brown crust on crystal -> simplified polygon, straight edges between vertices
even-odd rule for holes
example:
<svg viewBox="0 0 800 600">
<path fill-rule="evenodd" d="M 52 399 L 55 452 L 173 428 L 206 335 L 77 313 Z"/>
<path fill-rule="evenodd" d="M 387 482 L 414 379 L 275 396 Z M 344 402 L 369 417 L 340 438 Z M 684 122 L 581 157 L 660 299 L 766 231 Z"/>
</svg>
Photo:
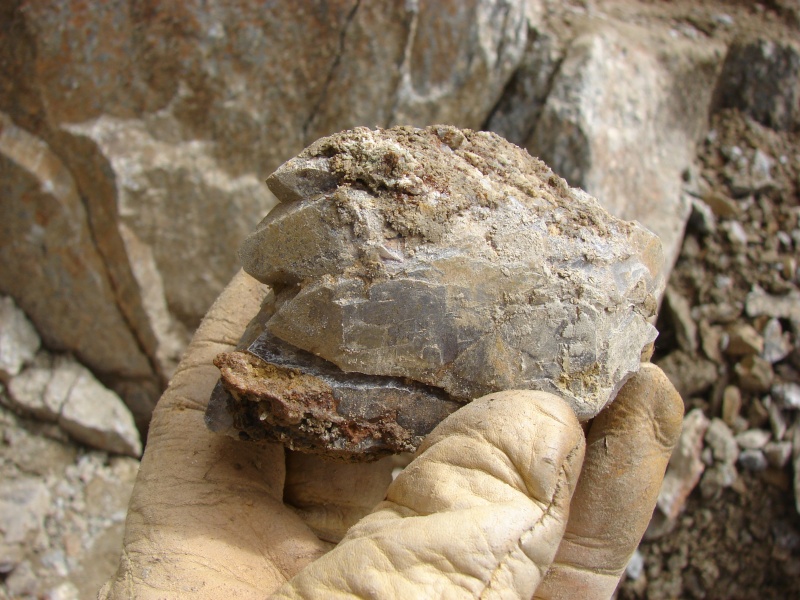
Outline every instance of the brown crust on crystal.
<svg viewBox="0 0 800 600">
<path fill-rule="evenodd" d="M 349 460 L 372 460 L 390 454 L 415 450 L 422 438 L 433 427 L 424 427 L 421 432 L 399 425 L 397 411 L 387 410 L 375 417 L 365 418 L 340 414 L 336 390 L 322 379 L 295 369 L 271 364 L 248 352 L 235 351 L 218 355 L 213 362 L 220 370 L 222 376 L 214 395 L 225 398 L 228 413 L 233 417 L 233 425 L 242 440 L 259 440 L 279 442 L 294 450 L 324 454 L 331 457 Z"/>
</svg>

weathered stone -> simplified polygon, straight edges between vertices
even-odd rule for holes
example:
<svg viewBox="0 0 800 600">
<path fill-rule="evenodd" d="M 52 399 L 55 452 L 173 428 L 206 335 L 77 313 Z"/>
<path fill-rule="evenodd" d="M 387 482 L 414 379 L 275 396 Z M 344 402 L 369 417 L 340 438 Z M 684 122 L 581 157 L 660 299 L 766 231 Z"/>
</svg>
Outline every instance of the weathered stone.
<svg viewBox="0 0 800 600">
<path fill-rule="evenodd" d="M 764 403 L 768 411 L 770 425 L 773 435 L 776 440 L 782 440 L 788 427 L 786 419 L 780 406 L 770 397 L 764 397 Z"/>
<path fill-rule="evenodd" d="M 684 418 L 682 431 L 671 457 L 658 497 L 657 506 L 667 519 L 674 520 L 682 511 L 687 498 L 698 482 L 705 468 L 700 456 L 703 449 L 703 440 L 709 425 L 709 421 L 700 409 L 692 409 Z"/>
<path fill-rule="evenodd" d="M 10 381 L 8 403 L 20 413 L 46 421 L 55 422 L 78 441 L 102 450 L 135 456 L 141 454 L 141 442 L 131 414 L 118 396 L 100 384 L 88 370 L 68 355 L 52 357 L 42 352 L 31 366 Z"/>
<path fill-rule="evenodd" d="M 762 449 L 771 438 L 770 432 L 760 429 L 751 429 L 740 433 L 735 436 L 736 441 L 738 445 L 742 450 L 755 449 Z"/>
<path fill-rule="evenodd" d="M 0 453 L 6 465 L 13 464 L 19 471 L 29 475 L 41 477 L 60 476 L 67 467 L 75 462 L 79 451 L 78 446 L 67 441 L 59 441 L 50 436 L 29 432 L 25 427 L 20 425 L 20 419 L 9 412 L 0 407 L 0 432 L 3 437 L 4 444 Z M 11 471 L 2 471 L 3 476 L 14 476 Z"/>
<path fill-rule="evenodd" d="M 764 346 L 764 340 L 751 325 L 744 323 L 738 323 L 728 328 L 728 342 L 724 349 L 725 353 L 732 356 L 737 356 L 759 354 L 763 352 Z"/>
<path fill-rule="evenodd" d="M 738 377 L 740 387 L 745 390 L 757 393 L 762 393 L 768 391 L 772 382 L 774 375 L 772 368 L 769 362 L 758 356 L 752 355 L 746 357 L 736 365 L 734 369 Z"/>
<path fill-rule="evenodd" d="M 498 104 L 492 112 L 484 128 L 497 133 L 514 144 L 524 146 L 531 136 L 541 115 L 559 66 L 564 57 L 565 49 L 568 41 L 561 38 L 556 31 L 549 30 L 540 18 L 530 18 L 528 28 L 527 45 L 520 63 Z M 548 7 L 551 14 L 560 7 L 555 4 Z"/>
<path fill-rule="evenodd" d="M 740 454 L 738 461 L 741 467 L 749 471 L 757 472 L 765 470 L 767 468 L 768 464 L 766 457 L 761 449 L 745 449 Z"/>
<path fill-rule="evenodd" d="M 792 350 L 792 345 L 789 333 L 783 331 L 780 321 L 776 318 L 771 318 L 764 327 L 762 334 L 764 339 L 764 348 L 761 355 L 764 359 L 773 364 L 782 360 L 788 356 Z"/>
<path fill-rule="evenodd" d="M 703 234 L 708 234 L 716 231 L 716 219 L 713 210 L 704 202 L 698 198 L 692 198 L 691 205 L 691 209 L 688 222 L 688 226 Z"/>
<path fill-rule="evenodd" d="M 700 489 L 702 497 L 707 499 L 718 496 L 722 490 L 735 484 L 738 478 L 738 472 L 733 462 L 716 463 L 714 466 L 705 470 L 700 483 Z"/>
<path fill-rule="evenodd" d="M 721 346 L 724 335 L 724 332 L 720 326 L 711 325 L 707 320 L 701 320 L 699 324 L 699 329 L 701 345 L 704 354 L 716 364 L 724 364 L 725 361 L 721 351 Z"/>
<path fill-rule="evenodd" d="M 693 356 L 681 350 L 676 350 L 657 362 L 658 366 L 662 369 L 684 399 L 687 399 L 694 395 L 707 389 L 718 379 L 717 366 L 712 362 L 702 358 Z"/>
<path fill-rule="evenodd" d="M 53 378 L 53 358 L 45 353 L 41 353 L 33 364 L 11 380 L 8 385 L 9 398 L 12 408 L 22 413 L 47 421 L 55 422 L 67 395 L 48 393 L 48 388 Z"/>
<path fill-rule="evenodd" d="M 499 5 L 493 1 L 479 0 L 455 1 L 450 0 L 443 2 L 403 3 L 410 19 L 406 37 L 397 48 L 404 53 L 399 70 L 399 81 L 395 92 L 396 104 L 389 120 L 393 123 L 422 125 L 440 122 L 453 123 L 463 127 L 477 128 L 482 125 L 498 101 L 506 84 L 521 61 L 527 45 L 529 19 L 533 18 L 530 7 L 538 3 L 513 0 Z M 343 79 L 352 98 L 359 98 L 357 91 L 364 79 L 363 66 L 352 63 L 342 71 L 350 71 L 350 79 Z M 329 127 L 317 133 L 324 134 L 333 130 Z M 339 121 L 343 128 L 353 124 Z M 337 109 L 335 101 L 329 112 Z M 375 36 L 375 29 L 369 31 L 371 37 Z M 388 73 L 379 76 L 386 79 Z"/>
<path fill-rule="evenodd" d="M 781 42 L 760 38 L 739 38 L 731 44 L 722 70 L 714 101 L 718 108 L 737 108 L 761 123 L 775 129 L 790 131 L 800 125 L 800 48 L 793 42 Z"/>
<path fill-rule="evenodd" d="M 756 289 L 748 294 L 746 301 L 746 309 L 748 316 L 754 317 L 761 316 L 766 316 L 776 318 L 791 319 L 789 320 L 800 322 L 800 292 L 793 291 L 786 295 L 782 296 L 777 296 L 768 294 L 760 289 Z"/>
<path fill-rule="evenodd" d="M 766 444 L 763 449 L 764 454 L 770 466 L 780 469 L 784 468 L 791 458 L 792 448 L 791 441 L 773 441 Z"/>
<path fill-rule="evenodd" d="M 705 443 L 711 447 L 716 461 L 729 464 L 734 464 L 738 458 L 739 453 L 739 449 L 733 434 L 726 424 L 721 419 L 713 418 L 705 434 Z"/>
<path fill-rule="evenodd" d="M 12 295 L 34 324 L 49 348 L 68 349 L 94 368 L 107 374 L 135 378 L 151 378 L 154 374 L 146 356 L 142 353 L 136 336 L 118 307 L 116 293 L 89 229 L 89 218 L 74 180 L 67 168 L 44 142 L 13 124 L 7 115 L 0 113 L 0 211 L 0 236 L 5 241 L 0 247 L 0 291 Z"/>
<path fill-rule="evenodd" d="M 750 422 L 743 416 L 740 415 L 735 418 L 732 426 L 731 427 L 732 431 L 737 434 L 747 430 L 750 428 Z"/>
<path fill-rule="evenodd" d="M 769 418 L 769 413 L 765 404 L 760 398 L 753 398 L 747 408 L 747 419 L 748 427 L 740 431 L 752 428 L 762 428 L 768 424 Z"/>
<path fill-rule="evenodd" d="M 123 525 L 139 461 L 126 457 L 112 456 L 77 445 L 69 440 L 59 441 L 53 439 L 51 429 L 36 421 L 23 419 L 0 407 L 0 477 L 3 483 L 0 487 L 0 548 L 16 547 L 17 563 L 0 563 L 3 576 L 0 585 L 0 596 L 13 598 L 34 597 L 51 598 L 65 589 L 78 598 L 91 598 L 116 569 L 122 545 Z M 21 544 L 9 541 L 11 532 L 18 540 L 21 528 L 27 531 Z M 24 488 L 20 494 L 17 484 Z"/>
<path fill-rule="evenodd" d="M 79 372 L 71 386 L 59 414 L 59 425 L 78 441 L 105 451 L 138 457 L 142 450 L 141 442 L 132 415 L 118 396 L 98 382 L 88 370 L 79 365 L 74 369 Z"/>
<path fill-rule="evenodd" d="M 779 383 L 772 386 L 771 393 L 774 400 L 782 407 L 790 409 L 800 409 L 800 384 L 788 382 L 790 383 Z"/>
<path fill-rule="evenodd" d="M 736 386 L 726 386 L 723 392 L 722 403 L 722 419 L 728 426 L 733 427 L 740 414 L 742 403 L 741 391 Z"/>
<path fill-rule="evenodd" d="M 679 347 L 683 350 L 690 353 L 694 353 L 697 349 L 698 341 L 697 325 L 691 315 L 691 308 L 687 299 L 680 294 L 677 290 L 670 286 L 667 286 L 664 297 L 665 302 L 664 307 L 667 310 L 672 322 Z"/>
<path fill-rule="evenodd" d="M 727 239 L 737 252 L 743 251 L 748 242 L 747 234 L 740 222 L 736 221 L 724 221 L 720 226 L 720 230 L 724 233 Z"/>
<path fill-rule="evenodd" d="M 2 296 L 0 300 L 0 380 L 5 380 L 18 374 L 23 366 L 32 360 L 41 343 L 38 334 L 25 315 L 16 305 L 11 297 Z"/>
<path fill-rule="evenodd" d="M 732 218 L 739 217 L 742 213 L 742 208 L 736 201 L 719 191 L 709 190 L 703 194 L 702 199 L 710 208 L 716 216 L 727 218 Z"/>
<path fill-rule="evenodd" d="M 147 325 L 148 352 L 156 362 L 160 373 L 166 378 L 170 377 L 188 341 L 187 327 L 194 327 L 237 268 L 229 247 L 238 245 L 252 227 L 254 216 L 266 213 L 276 203 L 254 174 L 235 176 L 221 169 L 213 157 L 213 146 L 209 141 L 165 142 L 138 120 L 124 120 L 103 116 L 95 120 L 67 127 L 73 147 L 81 142 L 85 154 L 108 163 L 102 174 L 110 180 L 91 191 L 89 201 L 98 213 L 101 205 L 115 204 L 116 220 L 102 223 L 105 233 L 102 243 L 115 279 L 125 281 L 141 305 L 138 321 Z M 93 162 L 84 158 L 72 161 L 72 171 L 86 179 L 98 177 Z M 202 274 L 186 268 L 186 264 L 203 265 Z M 106 188 L 115 191 L 111 198 L 102 194 Z M 225 205 L 225 212 L 216 208 Z"/>
<path fill-rule="evenodd" d="M 568 187 L 541 162 L 492 134 L 438 127 L 426 129 L 354 130 L 320 140 L 271 176 L 267 182 L 283 203 L 264 220 L 240 251 L 246 271 L 278 289 L 277 310 L 266 326 L 269 332 L 286 342 L 327 359 L 346 372 L 405 377 L 442 389 L 461 402 L 501 389 L 529 388 L 555 392 L 569 401 L 581 420 L 595 415 L 638 367 L 641 349 L 653 340 L 656 332 L 648 322 L 656 305 L 654 295 L 660 288 L 662 262 L 658 240 L 644 228 L 612 218 L 588 195 Z"/>
<path fill-rule="evenodd" d="M 532 154 L 539 156 L 571 184 L 585 189 L 594 196 L 613 214 L 625 219 L 636 219 L 659 235 L 664 245 L 667 264 L 672 265 L 678 254 L 686 221 L 691 209 L 691 200 L 682 190 L 681 174 L 694 160 L 695 146 L 705 131 L 708 107 L 721 61 L 722 47 L 713 42 L 675 38 L 667 27 L 647 29 L 607 19 L 588 22 L 569 45 L 557 71 L 547 83 L 550 90 L 533 132 L 526 145 Z M 650 150 L 656 147 L 662 150 L 656 154 Z"/>
</svg>

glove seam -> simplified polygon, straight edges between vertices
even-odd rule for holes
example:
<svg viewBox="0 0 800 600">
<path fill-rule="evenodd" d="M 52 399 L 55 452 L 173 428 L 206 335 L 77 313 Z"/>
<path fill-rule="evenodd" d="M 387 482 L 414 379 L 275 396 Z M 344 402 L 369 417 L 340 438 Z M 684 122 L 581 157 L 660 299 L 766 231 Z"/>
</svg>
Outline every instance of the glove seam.
<svg viewBox="0 0 800 600">
<path fill-rule="evenodd" d="M 573 448 L 566 456 L 559 471 L 558 481 L 546 509 L 536 521 L 518 537 L 516 545 L 514 549 L 519 548 L 523 555 L 529 558 L 530 562 L 537 570 L 539 574 L 539 583 L 543 579 L 546 569 L 544 569 L 528 556 L 522 545 L 523 538 L 533 535 L 534 530 L 541 526 L 545 519 L 550 516 L 556 502 L 556 499 L 566 482 L 566 466 L 577 451 L 577 448 Z M 492 584 L 495 580 L 496 575 L 503 569 L 508 562 L 513 551 L 510 549 L 502 558 L 492 572 L 486 585 L 479 595 L 479 598 L 485 598 L 487 592 L 494 590 Z"/>
</svg>

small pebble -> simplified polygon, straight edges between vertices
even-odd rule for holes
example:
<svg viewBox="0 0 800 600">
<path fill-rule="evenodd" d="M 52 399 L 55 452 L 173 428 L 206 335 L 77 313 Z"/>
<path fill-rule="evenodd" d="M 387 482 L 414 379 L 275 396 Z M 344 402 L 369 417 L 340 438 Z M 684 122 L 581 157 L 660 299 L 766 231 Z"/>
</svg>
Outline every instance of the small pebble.
<svg viewBox="0 0 800 600">
<path fill-rule="evenodd" d="M 764 345 L 761 355 L 765 360 L 773 364 L 779 362 L 788 356 L 792 349 L 790 337 L 788 333 L 784 333 L 779 319 L 775 318 L 770 318 L 764 327 L 762 334 Z"/>
<path fill-rule="evenodd" d="M 736 356 L 761 354 L 764 348 L 764 340 L 752 326 L 748 324 L 740 323 L 728 328 L 729 335 L 727 347 L 723 349 L 727 355 Z"/>
<path fill-rule="evenodd" d="M 756 149 L 752 163 L 752 173 L 754 181 L 760 188 L 763 187 L 771 181 L 771 170 L 775 161 L 760 149 Z"/>
<path fill-rule="evenodd" d="M 700 483 L 700 489 L 702 497 L 707 499 L 715 496 L 723 489 L 731 486 L 738 480 L 738 473 L 734 464 L 726 463 L 719 463 L 710 468 L 706 469 Z"/>
<path fill-rule="evenodd" d="M 626 568 L 626 573 L 627 577 L 634 581 L 639 579 L 642 575 L 644 571 L 644 558 L 641 552 L 637 549 L 631 557 Z"/>
<path fill-rule="evenodd" d="M 775 440 L 782 440 L 786 432 L 788 425 L 782 409 L 768 396 L 761 400 L 767 408 L 769 416 L 770 426 Z"/>
<path fill-rule="evenodd" d="M 784 468 L 791 457 L 792 451 L 792 444 L 788 441 L 781 441 L 777 442 L 773 441 L 767 443 L 763 450 L 765 456 L 770 466 L 780 469 Z"/>
<path fill-rule="evenodd" d="M 732 428 L 733 432 L 736 434 L 746 431 L 750 428 L 750 422 L 742 416 L 738 415 L 735 419 Z"/>
<path fill-rule="evenodd" d="M 721 419 L 713 418 L 706 432 L 704 440 L 706 444 L 712 448 L 714 459 L 719 462 L 729 464 L 735 463 L 738 457 L 739 449 L 733 434 L 728 426 Z"/>
<path fill-rule="evenodd" d="M 725 232 L 730 243 L 734 245 L 745 246 L 747 243 L 747 235 L 742 225 L 737 221 L 726 221 L 720 226 Z"/>
<path fill-rule="evenodd" d="M 767 409 L 760 399 L 753 399 L 749 405 L 748 405 L 747 418 L 749 425 L 746 429 L 765 428 L 765 427 L 769 420 L 769 415 Z M 739 434 L 741 431 L 737 431 Z"/>
<path fill-rule="evenodd" d="M 785 408 L 794 409 L 800 408 L 800 385 L 793 383 L 780 383 L 772 386 L 771 392 L 774 399 L 781 406 Z"/>
<path fill-rule="evenodd" d="M 709 191 L 702 195 L 702 201 L 710 208 L 714 215 L 724 218 L 739 217 L 742 213 L 741 206 L 734 200 L 726 195 L 716 191 Z"/>
<path fill-rule="evenodd" d="M 713 211 L 706 203 L 699 199 L 692 198 L 691 213 L 689 219 L 689 225 L 701 233 L 706 234 L 713 233 L 716 229 L 716 219 Z"/>
<path fill-rule="evenodd" d="M 738 416 L 739 416 L 742 404 L 741 392 L 738 387 L 730 385 L 723 390 L 722 409 L 722 417 L 724 422 L 731 427 L 733 427 Z"/>
<path fill-rule="evenodd" d="M 744 450 L 759 449 L 763 448 L 766 444 L 770 440 L 771 436 L 770 432 L 760 429 L 751 429 L 735 435 L 736 441 L 740 448 Z"/>
<path fill-rule="evenodd" d="M 766 392 L 770 387 L 774 375 L 771 364 L 759 356 L 751 355 L 746 357 L 735 366 L 735 371 L 739 378 L 740 387 L 748 391 L 759 393 Z M 797 402 L 800 403 L 800 397 Z"/>
<path fill-rule="evenodd" d="M 728 27 L 732 26 L 735 22 L 733 18 L 729 15 L 725 13 L 718 14 L 712 15 L 712 19 L 717 23 L 723 26 Z"/>
<path fill-rule="evenodd" d="M 762 471 L 766 469 L 768 465 L 767 460 L 763 452 L 759 449 L 747 449 L 740 453 L 738 462 L 745 470 L 754 471 L 752 472 Z"/>
</svg>

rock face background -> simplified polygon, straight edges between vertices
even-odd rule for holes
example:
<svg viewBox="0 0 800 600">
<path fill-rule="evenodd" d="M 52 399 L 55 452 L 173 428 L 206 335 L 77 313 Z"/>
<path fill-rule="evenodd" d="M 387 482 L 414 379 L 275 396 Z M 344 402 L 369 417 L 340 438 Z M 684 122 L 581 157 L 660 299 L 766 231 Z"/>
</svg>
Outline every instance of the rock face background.
<svg viewBox="0 0 800 600">
<path fill-rule="evenodd" d="M 305 3 L 279 2 L 256 6 L 248 2 L 112 3 L 44 0 L 5 2 L 0 15 L 0 132 L 1 291 L 12 296 L 33 321 L 49 348 L 71 351 L 125 399 L 142 427 L 199 319 L 238 266 L 234 249 L 275 202 L 261 181 L 280 164 L 319 137 L 353 126 L 446 124 L 495 131 L 542 157 L 573 185 L 582 186 L 620 217 L 640 220 L 664 238 L 668 256 L 673 259 L 689 205 L 680 190 L 680 174 L 691 164 L 726 48 L 718 41 L 684 34 L 643 15 L 643 25 L 632 25 L 594 7 L 533 0 L 422 1 L 377 3 L 339 0 Z"/>
<path fill-rule="evenodd" d="M 130 407 L 140 427 L 145 427 L 154 404 L 201 315 L 238 266 L 234 249 L 275 202 L 262 182 L 281 163 L 324 134 L 356 126 L 443 123 L 497 132 L 542 158 L 572 185 L 582 186 L 619 217 L 638 219 L 662 237 L 668 258 L 677 258 L 688 213 L 701 229 L 721 220 L 719 234 L 740 245 L 756 233 L 737 225 L 736 204 L 702 190 L 696 144 L 704 141 L 710 115 L 724 107 L 791 141 L 783 155 L 795 156 L 800 82 L 799 7 L 796 0 L 766 0 L 762 2 L 607 0 L 424 0 L 381 2 L 342 0 L 256 4 L 237 0 L 169 3 L 86 2 L 75 0 L 9 0 L 0 6 L 0 292 L 11 297 L 28 316 L 48 353 L 69 353 Z M 725 184 L 732 194 L 759 194 L 772 188 L 763 175 L 783 168 L 777 156 L 743 155 L 727 146 Z M 757 388 L 770 371 L 751 354 L 733 374 Z M 687 397 L 714 372 L 690 344 L 682 364 L 697 364 L 696 380 L 685 382 Z M 700 338 L 711 339 L 719 323 L 700 313 Z M 789 313 L 777 317 L 781 335 L 797 331 Z M 791 407 L 797 388 L 783 386 L 783 403 Z M 675 299 L 675 316 L 697 308 Z M 800 244 L 790 237 L 785 253 L 795 253 Z M 39 507 L 46 495 L 35 491 L 32 502 Z M 59 573 L 63 563 L 50 561 L 51 572 Z M 769 340 L 760 322 L 750 325 Z M 700 591 L 712 584 L 697 576 Z M 723 275 L 738 269 L 727 263 Z M 785 290 L 771 293 L 785 301 Z"/>
</svg>

